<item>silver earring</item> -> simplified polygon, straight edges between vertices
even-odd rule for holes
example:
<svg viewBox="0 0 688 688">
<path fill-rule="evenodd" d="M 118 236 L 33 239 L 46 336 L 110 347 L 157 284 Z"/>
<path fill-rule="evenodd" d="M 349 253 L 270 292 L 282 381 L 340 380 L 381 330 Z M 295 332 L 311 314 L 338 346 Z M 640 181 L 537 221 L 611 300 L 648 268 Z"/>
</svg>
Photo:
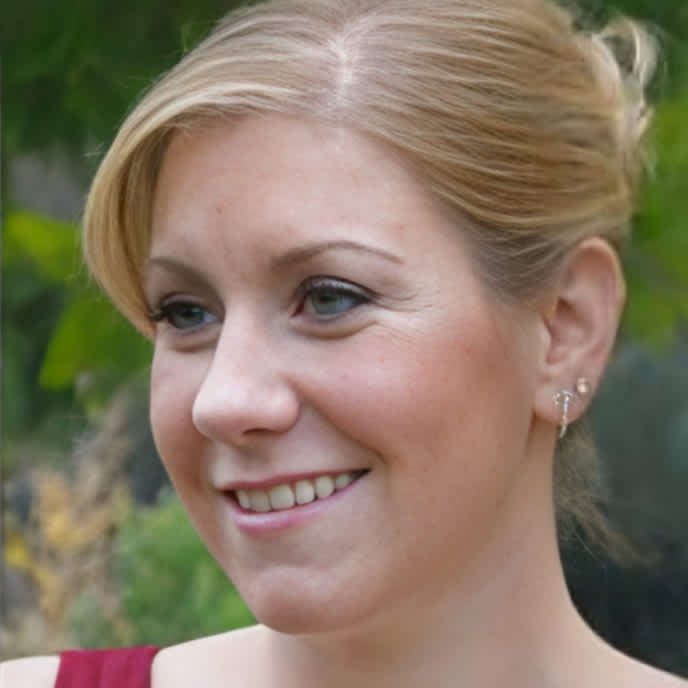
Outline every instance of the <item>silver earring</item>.
<svg viewBox="0 0 688 688">
<path fill-rule="evenodd" d="M 559 435 L 559 439 L 562 439 L 566 434 L 569 423 L 569 413 L 572 403 L 577 395 L 582 401 L 590 392 L 591 386 L 589 380 L 581 375 L 576 381 L 574 387 L 575 393 L 567 389 L 563 389 L 557 392 L 554 396 L 554 401 L 556 405 L 561 411 L 561 417 Z"/>
<path fill-rule="evenodd" d="M 565 436 L 569 422 L 569 411 L 571 403 L 574 399 L 574 395 L 570 390 L 563 389 L 554 394 L 554 401 L 557 407 L 559 407 L 561 411 L 561 419 L 560 424 L 559 439 L 561 439 Z"/>
</svg>

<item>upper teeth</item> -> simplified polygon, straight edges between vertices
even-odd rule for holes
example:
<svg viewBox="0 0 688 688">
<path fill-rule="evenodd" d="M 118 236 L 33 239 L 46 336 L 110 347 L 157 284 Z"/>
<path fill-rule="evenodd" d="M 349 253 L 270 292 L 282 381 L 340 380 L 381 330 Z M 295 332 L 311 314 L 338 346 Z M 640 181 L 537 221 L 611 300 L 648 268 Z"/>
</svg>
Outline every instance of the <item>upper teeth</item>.
<svg viewBox="0 0 688 688">
<path fill-rule="evenodd" d="M 302 479 L 293 484 L 283 484 L 277 485 L 268 490 L 236 490 L 236 497 L 243 509 L 259 512 L 288 509 L 298 505 L 307 504 L 317 499 L 323 499 L 328 497 L 336 491 L 348 486 L 358 475 L 353 472 L 334 475 L 325 475 L 319 476 L 314 479 Z"/>
</svg>

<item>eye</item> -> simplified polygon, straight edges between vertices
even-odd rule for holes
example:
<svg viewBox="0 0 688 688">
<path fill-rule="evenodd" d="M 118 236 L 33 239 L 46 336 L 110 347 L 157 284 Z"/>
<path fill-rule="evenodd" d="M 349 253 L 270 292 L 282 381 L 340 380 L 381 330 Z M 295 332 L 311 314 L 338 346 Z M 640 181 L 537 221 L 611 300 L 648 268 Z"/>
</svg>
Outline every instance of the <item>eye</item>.
<svg viewBox="0 0 688 688">
<path fill-rule="evenodd" d="M 200 305 L 190 302 L 180 301 L 169 301 L 162 304 L 156 309 L 150 313 L 149 317 L 155 323 L 165 322 L 175 329 L 182 331 L 192 331 L 197 330 L 206 325 L 216 321 L 216 317 Z"/>
<path fill-rule="evenodd" d="M 355 308 L 371 301 L 372 297 L 367 291 L 357 285 L 337 279 L 324 277 L 315 277 L 305 282 L 301 287 L 302 303 L 300 311 L 315 318 L 326 319 L 334 318 L 351 311 Z"/>
</svg>

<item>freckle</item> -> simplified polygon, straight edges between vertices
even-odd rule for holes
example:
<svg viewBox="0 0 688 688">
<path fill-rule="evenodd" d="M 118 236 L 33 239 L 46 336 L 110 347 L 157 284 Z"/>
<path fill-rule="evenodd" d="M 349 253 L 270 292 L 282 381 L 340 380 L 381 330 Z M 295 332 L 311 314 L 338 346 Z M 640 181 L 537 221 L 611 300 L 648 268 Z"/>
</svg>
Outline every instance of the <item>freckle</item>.
<svg viewBox="0 0 688 688">
<path fill-rule="evenodd" d="M 222 215 L 223 211 L 223 206 L 221 205 L 217 205 L 215 209 L 217 215 Z"/>
</svg>

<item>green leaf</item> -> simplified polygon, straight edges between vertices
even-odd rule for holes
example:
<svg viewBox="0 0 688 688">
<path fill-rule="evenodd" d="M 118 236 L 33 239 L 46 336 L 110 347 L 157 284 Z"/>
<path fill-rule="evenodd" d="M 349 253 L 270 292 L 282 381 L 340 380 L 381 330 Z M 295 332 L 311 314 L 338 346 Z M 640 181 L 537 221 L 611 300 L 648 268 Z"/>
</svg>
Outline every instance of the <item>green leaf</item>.
<svg viewBox="0 0 688 688">
<path fill-rule="evenodd" d="M 133 329 L 104 297 L 89 291 L 79 295 L 68 305 L 62 314 L 51 339 L 43 363 L 39 380 L 41 386 L 48 389 L 60 389 L 75 384 L 80 373 L 108 370 L 120 371 L 124 374 L 140 369 L 148 363 L 151 355 L 149 342 Z"/>
<path fill-rule="evenodd" d="M 5 225 L 3 267 L 7 267 L 20 261 L 31 261 L 41 276 L 50 282 L 63 283 L 73 280 L 78 274 L 80 269 L 78 232 L 75 226 L 40 215 L 24 211 L 16 211 L 9 214 Z"/>
</svg>

